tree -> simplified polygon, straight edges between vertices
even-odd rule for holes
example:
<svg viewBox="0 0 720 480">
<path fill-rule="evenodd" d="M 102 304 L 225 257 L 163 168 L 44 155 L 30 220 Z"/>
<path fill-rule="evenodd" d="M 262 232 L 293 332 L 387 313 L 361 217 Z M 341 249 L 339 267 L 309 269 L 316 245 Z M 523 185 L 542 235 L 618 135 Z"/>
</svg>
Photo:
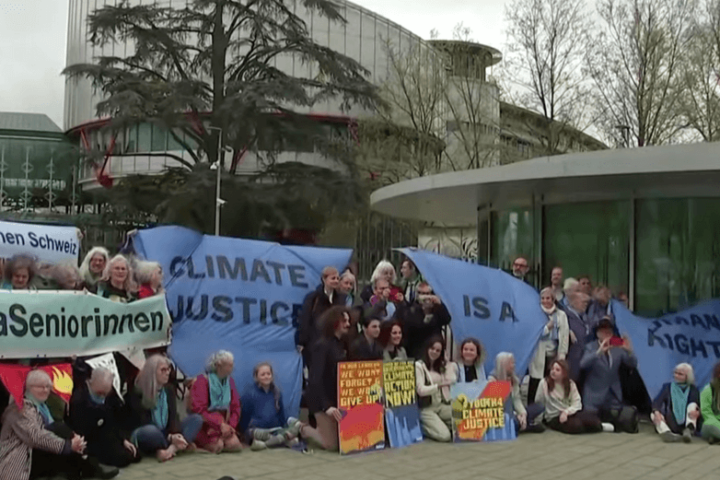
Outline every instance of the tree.
<svg viewBox="0 0 720 480">
<path fill-rule="evenodd" d="M 587 127 L 587 83 L 582 73 L 583 61 L 588 48 L 592 23 L 587 12 L 585 0 L 513 0 L 505 9 L 508 40 L 506 49 L 504 77 L 509 85 L 505 93 L 516 103 L 543 115 L 550 127 L 537 137 L 543 138 L 548 130 L 551 134 L 544 139 L 543 145 L 549 153 L 555 153 L 560 145 L 562 130 L 568 126 L 581 130 Z"/>
<path fill-rule="evenodd" d="M 97 116 L 113 118 L 108 128 L 119 136 L 129 126 L 147 122 L 168 132 L 184 153 L 153 152 L 142 155 L 172 157 L 180 170 L 170 170 L 157 180 L 129 179 L 118 193 L 126 199 L 130 192 L 139 197 L 138 188 L 149 186 L 146 208 L 152 209 L 161 219 L 189 223 L 204 231 L 211 231 L 212 219 L 206 214 L 194 220 L 184 215 L 182 206 L 200 204 L 207 195 L 207 164 L 218 160 L 222 168 L 225 155 L 219 155 L 219 148 L 230 148 L 233 153 L 233 161 L 227 170 L 234 174 L 238 159 L 249 152 L 257 157 L 259 171 L 248 180 L 229 175 L 222 195 L 241 195 L 247 209 L 255 202 L 276 207 L 286 203 L 288 191 L 279 184 L 268 184 L 267 180 L 275 176 L 277 153 L 298 144 L 322 145 L 327 132 L 324 126 L 300 113 L 320 102 L 331 99 L 346 108 L 355 105 L 365 108 L 373 108 L 377 99 L 375 87 L 365 79 L 369 73 L 355 61 L 313 41 L 305 23 L 288 0 L 191 0 L 183 7 L 156 4 L 134 5 L 124 0 L 116 6 L 106 6 L 90 14 L 88 27 L 90 42 L 100 50 L 116 42 L 132 44 L 135 48 L 127 56 L 99 56 L 94 64 L 71 65 L 63 72 L 71 78 L 86 77 L 103 93 L 104 98 L 97 106 Z M 331 22 L 345 22 L 332 0 L 300 0 L 297 7 L 327 18 Z M 292 76 L 275 65 L 289 59 L 307 67 L 307 75 Z M 319 172 L 309 166 L 299 177 L 316 188 L 326 177 L 306 174 Z M 183 192 L 181 205 L 166 202 L 170 192 Z M 353 178 L 353 166 L 345 162 L 334 167 Z M 332 204 L 323 206 L 327 215 L 333 212 Z M 129 155 L 120 148 L 113 156 Z M 297 173 L 304 167 L 296 165 L 293 170 Z M 172 186 L 169 192 L 157 186 Z"/>
<path fill-rule="evenodd" d="M 618 129 L 627 129 L 638 147 L 668 143 L 678 139 L 682 133 L 684 126 L 679 106 L 681 88 L 681 60 L 688 50 L 688 44 L 692 39 L 690 26 L 694 0 L 598 0 L 598 12 L 604 24 L 602 31 L 594 37 L 587 59 L 587 70 L 593 81 L 593 101 L 597 109 L 598 126 L 610 138 L 615 138 L 618 144 L 623 142 L 618 138 Z"/>
</svg>

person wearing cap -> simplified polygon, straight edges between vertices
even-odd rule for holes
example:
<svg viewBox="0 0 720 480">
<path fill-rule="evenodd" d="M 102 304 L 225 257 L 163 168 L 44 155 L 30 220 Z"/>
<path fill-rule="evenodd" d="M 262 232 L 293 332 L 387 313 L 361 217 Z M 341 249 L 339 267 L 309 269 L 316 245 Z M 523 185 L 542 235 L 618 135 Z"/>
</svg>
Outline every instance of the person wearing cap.
<svg viewBox="0 0 720 480">
<path fill-rule="evenodd" d="M 583 391 L 583 400 L 586 410 L 597 413 L 602 421 L 613 425 L 615 431 L 623 431 L 629 433 L 637 433 L 638 423 L 638 415 L 636 407 L 624 405 L 620 376 L 620 366 L 623 364 L 631 368 L 636 368 L 637 360 L 633 352 L 632 345 L 627 335 L 621 338 L 613 336 L 613 322 L 609 317 L 605 317 L 598 322 L 595 331 L 597 339 L 587 344 L 579 367 L 586 375 Z"/>
</svg>

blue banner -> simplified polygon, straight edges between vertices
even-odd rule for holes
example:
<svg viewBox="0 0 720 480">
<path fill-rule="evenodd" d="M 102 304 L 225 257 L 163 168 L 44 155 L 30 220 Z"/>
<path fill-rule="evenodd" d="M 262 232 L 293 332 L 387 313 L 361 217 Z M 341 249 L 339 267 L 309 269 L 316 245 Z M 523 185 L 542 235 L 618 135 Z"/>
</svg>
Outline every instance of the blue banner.
<svg viewBox="0 0 720 480">
<path fill-rule="evenodd" d="M 713 367 L 720 359 L 720 300 L 712 300 L 680 312 L 666 315 L 657 319 L 648 319 L 636 316 L 626 309 L 620 302 L 614 301 L 612 307 L 620 333 L 629 335 L 638 361 L 638 368 L 651 398 L 655 398 L 664 383 L 670 382 L 673 377 L 673 369 L 677 364 L 685 362 L 693 366 L 697 386 L 701 389 L 711 380 Z"/>
<path fill-rule="evenodd" d="M 547 318 L 541 308 L 539 295 L 532 287 L 502 271 L 416 249 L 401 249 L 403 253 L 410 258 L 449 310 L 452 317 L 451 326 L 456 344 L 468 337 L 475 337 L 481 341 L 487 353 L 485 367 L 488 372 L 493 369 L 495 356 L 502 351 L 513 353 L 516 363 L 516 370 L 519 376 L 524 375 L 534 352 Z"/>
<path fill-rule="evenodd" d="M 294 339 L 298 314 L 305 296 L 320 284 L 321 270 L 326 266 L 333 266 L 341 270 L 350 262 L 351 250 L 307 247 L 285 246 L 269 242 L 203 235 L 188 229 L 172 226 L 138 231 L 133 241 L 136 252 L 147 259 L 158 261 L 164 270 L 169 310 L 173 318 L 173 338 L 170 350 L 172 357 L 187 376 L 194 376 L 204 371 L 206 360 L 212 352 L 222 349 L 231 351 L 235 357 L 235 372 L 233 376 L 240 391 L 252 383 L 252 368 L 261 361 L 269 361 L 273 366 L 276 382 L 283 392 L 285 404 L 289 414 L 297 417 L 301 395 L 302 359 L 296 351 Z"/>
</svg>

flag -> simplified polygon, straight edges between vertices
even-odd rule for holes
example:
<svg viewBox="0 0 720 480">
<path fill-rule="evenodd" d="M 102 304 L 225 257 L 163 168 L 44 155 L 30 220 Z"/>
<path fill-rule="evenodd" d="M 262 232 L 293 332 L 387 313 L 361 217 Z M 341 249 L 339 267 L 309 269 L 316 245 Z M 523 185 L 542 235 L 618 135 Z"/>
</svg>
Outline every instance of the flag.
<svg viewBox="0 0 720 480">
<path fill-rule="evenodd" d="M 27 366 L 15 364 L 0 364 L 0 379 L 10 394 L 14 399 L 19 408 L 22 408 L 24 395 L 25 381 L 28 373 L 35 368 Z M 42 366 L 37 368 L 46 372 L 50 377 L 53 383 L 53 391 L 66 402 L 69 402 L 72 395 L 73 388 L 72 365 L 67 363 Z"/>
</svg>

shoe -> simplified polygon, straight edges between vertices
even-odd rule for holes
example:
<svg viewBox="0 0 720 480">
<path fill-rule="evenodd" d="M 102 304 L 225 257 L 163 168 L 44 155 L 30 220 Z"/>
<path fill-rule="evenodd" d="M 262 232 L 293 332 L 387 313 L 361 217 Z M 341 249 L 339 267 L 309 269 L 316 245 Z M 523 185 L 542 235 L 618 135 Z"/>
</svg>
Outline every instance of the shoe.
<svg viewBox="0 0 720 480">
<path fill-rule="evenodd" d="M 685 428 L 682 435 L 682 439 L 684 443 L 691 443 L 692 441 L 692 433 L 690 428 Z"/>
<path fill-rule="evenodd" d="M 251 451 L 258 452 L 256 451 L 261 451 L 267 449 L 268 447 L 264 441 L 259 441 L 261 440 L 254 439 L 251 445 L 250 446 Z"/>
<path fill-rule="evenodd" d="M 96 472 L 95 477 L 102 479 L 111 479 L 117 476 L 120 472 L 119 468 L 104 465 L 100 465 Z"/>
<path fill-rule="evenodd" d="M 264 442 L 267 448 L 270 448 L 279 446 L 283 445 L 287 438 L 283 435 L 273 435 L 273 436 Z"/>
<path fill-rule="evenodd" d="M 615 432 L 615 428 L 614 427 L 611 423 L 603 422 L 602 425 L 602 431 L 610 433 Z"/>
<path fill-rule="evenodd" d="M 543 433 L 546 429 L 545 425 L 539 424 L 536 424 L 532 425 L 528 425 L 525 431 L 528 433 Z"/>
<path fill-rule="evenodd" d="M 302 424 L 297 418 L 289 417 L 287 424 L 288 428 L 286 431 L 286 433 L 293 437 L 297 437 L 300 433 Z"/>
<path fill-rule="evenodd" d="M 660 434 L 660 436 L 663 442 L 668 443 L 674 443 L 679 442 L 683 440 L 682 436 L 676 434 L 670 431 L 667 431 Z"/>
<path fill-rule="evenodd" d="M 714 437 L 711 437 L 707 439 L 709 445 L 713 445 L 720 442 L 720 439 L 718 439 Z"/>
<path fill-rule="evenodd" d="M 255 440 L 266 441 L 271 437 L 271 435 L 270 431 L 263 429 L 259 430 L 253 430 L 252 434 L 252 438 Z"/>
<path fill-rule="evenodd" d="M 289 440 L 285 440 L 285 446 L 292 449 L 299 445 L 300 441 L 298 438 L 293 438 Z"/>
</svg>

